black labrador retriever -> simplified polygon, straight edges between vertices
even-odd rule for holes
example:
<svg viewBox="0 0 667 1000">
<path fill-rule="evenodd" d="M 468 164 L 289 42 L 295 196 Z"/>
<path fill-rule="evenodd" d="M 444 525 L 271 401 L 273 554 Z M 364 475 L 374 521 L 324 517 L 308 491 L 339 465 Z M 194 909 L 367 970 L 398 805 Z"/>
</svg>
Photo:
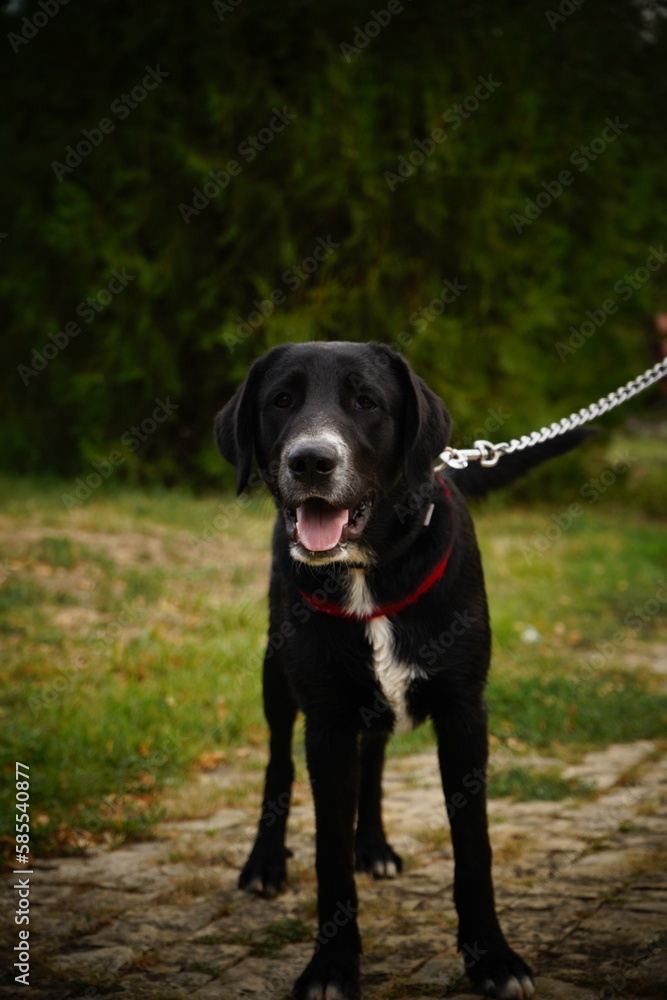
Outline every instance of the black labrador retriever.
<svg viewBox="0 0 667 1000">
<path fill-rule="evenodd" d="M 401 861 L 387 841 L 381 815 L 381 781 L 385 744 L 391 732 L 412 728 L 430 717 L 434 726 L 455 862 L 454 900 L 459 918 L 458 945 L 474 988 L 491 997 L 526 999 L 535 993 L 531 969 L 508 945 L 496 917 L 486 811 L 487 728 L 483 692 L 490 660 L 491 640 L 483 573 L 474 531 L 463 495 L 480 495 L 515 478 L 531 466 L 578 443 L 587 432 L 574 432 L 501 460 L 495 467 L 433 472 L 434 461 L 447 445 L 451 421 L 441 401 L 393 350 L 376 343 L 317 342 L 276 346 L 254 363 L 245 382 L 215 419 L 216 442 L 223 456 L 237 468 L 239 493 L 249 484 L 253 456 L 277 506 L 270 588 L 270 630 L 263 677 L 265 711 L 270 729 L 270 752 L 258 836 L 238 882 L 241 888 L 271 896 L 286 880 L 285 832 L 292 780 L 291 737 L 297 709 L 305 713 L 306 751 L 315 804 L 319 927 L 314 956 L 292 989 L 295 1000 L 344 1000 L 359 997 L 359 937 L 354 869 L 382 877 L 400 873 Z"/>
</svg>

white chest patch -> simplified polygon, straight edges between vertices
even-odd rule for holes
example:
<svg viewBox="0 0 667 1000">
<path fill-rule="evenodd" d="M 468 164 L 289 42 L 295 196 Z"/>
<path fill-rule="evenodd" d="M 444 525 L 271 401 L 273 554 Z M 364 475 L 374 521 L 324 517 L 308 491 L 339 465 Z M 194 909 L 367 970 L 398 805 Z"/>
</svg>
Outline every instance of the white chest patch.
<svg viewBox="0 0 667 1000">
<path fill-rule="evenodd" d="M 366 621 L 365 632 L 373 653 L 373 669 L 384 696 L 395 717 L 395 732 L 409 732 L 414 726 L 414 720 L 407 709 L 407 692 L 412 682 L 419 677 L 425 677 L 426 673 L 420 666 L 402 661 L 396 656 L 392 625 L 386 615 Z M 357 614 L 369 614 L 373 609 L 373 604 L 366 584 L 364 571 L 360 569 L 350 570 L 350 584 L 347 604 L 348 610 Z"/>
</svg>

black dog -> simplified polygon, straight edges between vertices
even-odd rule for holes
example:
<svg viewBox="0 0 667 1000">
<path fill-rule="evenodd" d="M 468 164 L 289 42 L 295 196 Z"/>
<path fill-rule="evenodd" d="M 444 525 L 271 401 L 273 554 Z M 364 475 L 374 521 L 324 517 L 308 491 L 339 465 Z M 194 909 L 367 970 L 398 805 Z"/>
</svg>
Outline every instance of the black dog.
<svg viewBox="0 0 667 1000">
<path fill-rule="evenodd" d="M 454 899 L 459 919 L 458 942 L 473 986 L 489 996 L 524 999 L 535 992 L 531 970 L 506 942 L 495 912 L 486 811 L 487 731 L 483 693 L 490 657 L 490 632 L 483 575 L 473 527 L 462 494 L 477 495 L 510 481 L 535 464 L 578 443 L 586 434 L 576 431 L 500 461 L 495 467 L 433 473 L 434 462 L 447 444 L 451 421 L 441 401 L 411 370 L 402 357 L 380 344 L 320 343 L 276 346 L 253 365 L 247 379 L 216 419 L 216 440 L 222 455 L 238 469 L 238 492 L 248 485 L 253 455 L 277 505 L 270 590 L 270 639 L 264 665 L 264 707 L 270 730 L 270 754 L 258 836 L 238 882 L 241 888 L 269 895 L 281 890 L 286 878 L 285 830 L 288 804 L 292 782 L 291 737 L 297 708 L 305 712 L 307 761 L 315 800 L 319 930 L 314 956 L 293 988 L 295 1000 L 342 1000 L 359 997 L 359 938 L 354 869 L 388 876 L 401 871 L 401 861 L 388 844 L 381 819 L 381 778 L 386 740 L 392 731 L 413 727 L 430 716 L 437 736 L 439 760 L 455 860 Z"/>
</svg>

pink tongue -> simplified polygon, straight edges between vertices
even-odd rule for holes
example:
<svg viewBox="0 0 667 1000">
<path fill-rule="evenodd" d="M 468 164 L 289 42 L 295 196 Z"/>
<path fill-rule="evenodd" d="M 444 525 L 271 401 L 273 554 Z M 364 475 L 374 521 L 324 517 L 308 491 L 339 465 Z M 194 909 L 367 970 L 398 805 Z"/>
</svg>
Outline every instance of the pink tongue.
<svg viewBox="0 0 667 1000">
<path fill-rule="evenodd" d="M 314 552 L 326 551 L 336 546 L 340 541 L 343 528 L 348 522 L 349 511 L 337 509 L 323 501 L 311 499 L 297 509 L 297 529 L 299 541 L 307 549 Z"/>
</svg>

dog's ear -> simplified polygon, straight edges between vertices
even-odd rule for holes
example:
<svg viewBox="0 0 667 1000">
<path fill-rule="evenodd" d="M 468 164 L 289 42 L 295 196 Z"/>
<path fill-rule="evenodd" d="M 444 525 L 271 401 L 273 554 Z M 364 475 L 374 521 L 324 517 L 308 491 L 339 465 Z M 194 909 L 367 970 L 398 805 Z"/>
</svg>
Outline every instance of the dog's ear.
<svg viewBox="0 0 667 1000">
<path fill-rule="evenodd" d="M 237 469 L 236 491 L 238 496 L 247 487 L 250 476 L 251 463 L 255 452 L 255 419 L 257 398 L 262 379 L 270 363 L 271 351 L 254 362 L 245 381 L 236 391 L 230 400 L 216 416 L 214 423 L 214 434 L 217 447 L 225 459 Z"/>
<path fill-rule="evenodd" d="M 429 475 L 437 458 L 447 445 L 450 437 L 451 419 L 441 400 L 412 369 L 405 359 L 397 353 L 387 348 L 393 366 L 401 382 L 405 399 L 402 451 L 404 458 L 404 471 L 409 482 L 420 482 Z"/>
<path fill-rule="evenodd" d="M 252 415 L 246 412 L 252 407 L 247 391 L 247 379 L 229 401 L 216 415 L 214 425 L 214 435 L 217 446 L 223 457 L 237 469 L 236 491 L 238 496 L 246 487 L 249 479 L 252 456 L 254 451 L 252 425 Z"/>
</svg>

